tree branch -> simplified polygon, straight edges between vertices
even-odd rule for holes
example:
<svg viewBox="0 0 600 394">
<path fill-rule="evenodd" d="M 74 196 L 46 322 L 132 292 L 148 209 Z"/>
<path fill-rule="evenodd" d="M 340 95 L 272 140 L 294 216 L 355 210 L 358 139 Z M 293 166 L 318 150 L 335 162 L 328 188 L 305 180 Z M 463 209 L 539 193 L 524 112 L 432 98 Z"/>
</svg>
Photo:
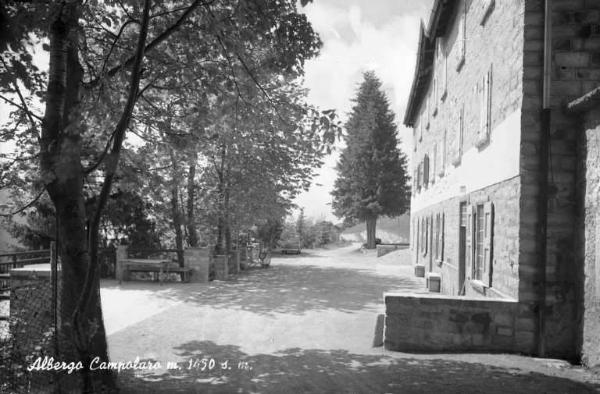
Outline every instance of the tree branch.
<svg viewBox="0 0 600 394">
<path fill-rule="evenodd" d="M 4 96 L 0 94 L 0 99 L 2 99 L 6 102 L 12 105 L 28 114 L 28 116 L 33 117 L 39 120 L 39 121 L 43 121 L 41 117 L 33 113 L 32 113 L 27 109 Z"/>
<path fill-rule="evenodd" d="M 175 23 L 168 28 L 151 41 L 150 43 L 145 46 L 144 51 L 146 53 L 152 50 L 167 39 L 170 36 L 183 24 L 192 13 L 196 9 L 201 5 L 202 1 L 200 0 L 195 0 L 186 10 Z M 110 69 L 107 73 L 108 78 L 113 76 L 123 69 L 132 65 L 135 61 L 135 56 L 132 56 L 122 63 Z M 86 88 L 93 88 L 99 83 L 100 83 L 103 77 L 89 82 L 86 86 Z"/>
<path fill-rule="evenodd" d="M 141 68 L 145 51 L 145 44 L 148 32 L 151 0 L 145 0 L 137 47 L 134 58 L 127 101 L 120 119 L 115 128 L 112 148 L 110 153 L 111 159 L 107 164 L 105 179 L 98 200 L 95 211 L 91 220 L 89 231 L 90 265 L 86 272 L 86 276 L 82 292 L 72 316 L 72 324 L 77 327 L 80 314 L 84 315 L 89 303 L 91 293 L 93 289 L 97 272 L 98 258 L 98 245 L 97 240 L 103 209 L 106 204 L 112 185 L 113 178 L 117 167 L 120 153 L 127 128 L 138 96 L 139 84 L 141 77 Z"/>
<path fill-rule="evenodd" d="M 17 214 L 22 212 L 25 210 L 30 207 L 38 201 L 45 191 L 44 187 L 39 193 L 38 193 L 34 199 L 24 206 L 13 212 L 6 214 L 0 214 L 0 216 L 5 217 L 10 217 Z"/>
</svg>

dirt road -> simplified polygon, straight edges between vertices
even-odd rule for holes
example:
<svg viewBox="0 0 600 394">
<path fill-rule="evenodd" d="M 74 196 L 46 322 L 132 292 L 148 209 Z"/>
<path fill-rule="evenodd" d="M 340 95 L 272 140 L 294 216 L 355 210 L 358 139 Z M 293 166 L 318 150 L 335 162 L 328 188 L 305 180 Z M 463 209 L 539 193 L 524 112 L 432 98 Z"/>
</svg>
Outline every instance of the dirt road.
<svg viewBox="0 0 600 394">
<path fill-rule="evenodd" d="M 102 293 L 112 361 L 154 360 L 160 363 L 160 369 L 127 371 L 119 375 L 123 391 L 129 393 L 424 393 L 430 392 L 449 393 L 580 393 L 600 391 L 600 378 L 580 368 L 569 367 L 566 363 L 504 355 L 419 355 L 391 352 L 372 347 L 377 315 L 383 313 L 382 292 L 387 291 L 424 291 L 424 284 L 412 276 L 407 254 L 402 252 L 377 259 L 372 252 L 364 254 L 353 247 L 313 251 L 299 256 L 273 257 L 271 268 L 246 271 L 231 281 L 206 284 L 171 284 L 160 286 L 155 283 L 129 282 L 120 286 L 113 282 L 104 283 Z"/>
</svg>

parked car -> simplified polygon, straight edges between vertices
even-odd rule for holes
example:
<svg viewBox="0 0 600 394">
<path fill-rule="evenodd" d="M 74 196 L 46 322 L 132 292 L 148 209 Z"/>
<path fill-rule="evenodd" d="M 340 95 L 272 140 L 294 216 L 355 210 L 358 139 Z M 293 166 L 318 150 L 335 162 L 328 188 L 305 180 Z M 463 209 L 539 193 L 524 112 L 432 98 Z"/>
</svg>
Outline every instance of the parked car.
<svg viewBox="0 0 600 394">
<path fill-rule="evenodd" d="M 299 239 L 291 239 L 289 240 L 284 240 L 280 241 L 280 250 L 282 254 L 300 254 L 301 252 L 301 244 Z"/>
</svg>

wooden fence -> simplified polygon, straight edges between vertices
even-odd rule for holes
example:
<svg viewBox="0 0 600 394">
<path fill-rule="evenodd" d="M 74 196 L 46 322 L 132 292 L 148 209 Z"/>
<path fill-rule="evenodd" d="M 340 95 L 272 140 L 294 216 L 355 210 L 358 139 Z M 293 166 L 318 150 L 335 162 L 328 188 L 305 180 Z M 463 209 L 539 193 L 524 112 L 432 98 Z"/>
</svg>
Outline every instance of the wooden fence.
<svg viewBox="0 0 600 394">
<path fill-rule="evenodd" d="M 42 250 L 37 250 L 18 252 L 10 252 L 0 253 L 0 293 L 6 292 L 10 289 L 10 285 L 9 281 L 10 277 L 9 270 L 13 268 L 20 268 L 26 265 L 50 263 L 50 249 L 44 249 Z"/>
</svg>

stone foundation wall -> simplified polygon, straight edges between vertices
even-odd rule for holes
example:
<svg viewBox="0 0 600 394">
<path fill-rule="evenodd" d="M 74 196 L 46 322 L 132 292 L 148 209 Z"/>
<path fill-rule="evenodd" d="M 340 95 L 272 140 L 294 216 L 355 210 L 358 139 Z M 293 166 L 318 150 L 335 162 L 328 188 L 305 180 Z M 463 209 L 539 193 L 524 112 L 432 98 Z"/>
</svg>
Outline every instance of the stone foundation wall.
<svg viewBox="0 0 600 394">
<path fill-rule="evenodd" d="M 478 299 L 437 295 L 413 295 L 388 293 L 384 295 L 386 310 L 384 332 L 384 347 L 389 350 L 409 352 L 462 352 L 466 351 L 481 352 L 504 352 L 529 354 L 533 352 L 534 342 L 528 327 L 523 327 L 518 318 L 519 306 L 518 301 L 491 299 Z"/>
</svg>

